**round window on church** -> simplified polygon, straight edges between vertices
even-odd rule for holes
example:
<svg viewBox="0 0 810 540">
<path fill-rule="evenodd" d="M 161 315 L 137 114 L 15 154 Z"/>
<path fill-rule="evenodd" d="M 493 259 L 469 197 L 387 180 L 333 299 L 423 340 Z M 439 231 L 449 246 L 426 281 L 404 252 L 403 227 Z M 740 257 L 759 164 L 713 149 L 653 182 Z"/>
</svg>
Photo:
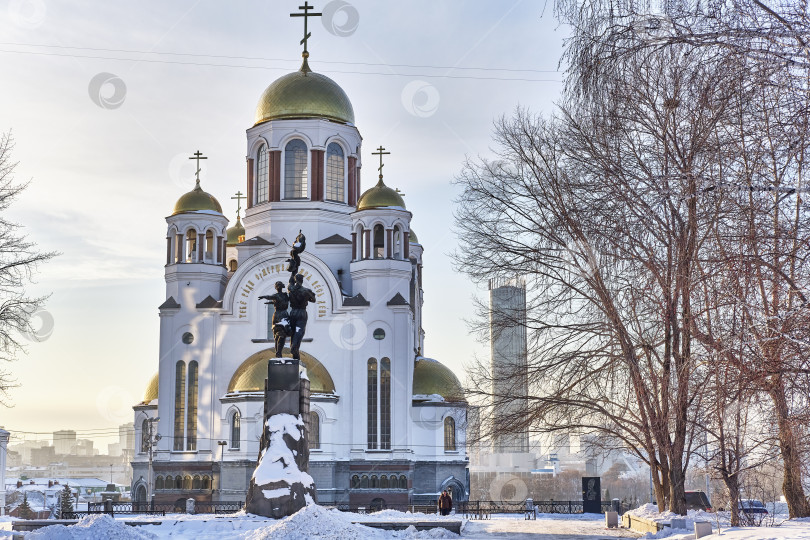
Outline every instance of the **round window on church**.
<svg viewBox="0 0 810 540">
<path fill-rule="evenodd" d="M 182 342 L 187 345 L 191 344 L 194 340 L 194 337 L 192 333 L 188 332 L 187 332 L 182 335 Z"/>
<path fill-rule="evenodd" d="M 378 328 L 374 330 L 373 335 L 374 339 L 379 340 L 381 340 L 385 338 L 385 332 L 382 328 Z"/>
</svg>

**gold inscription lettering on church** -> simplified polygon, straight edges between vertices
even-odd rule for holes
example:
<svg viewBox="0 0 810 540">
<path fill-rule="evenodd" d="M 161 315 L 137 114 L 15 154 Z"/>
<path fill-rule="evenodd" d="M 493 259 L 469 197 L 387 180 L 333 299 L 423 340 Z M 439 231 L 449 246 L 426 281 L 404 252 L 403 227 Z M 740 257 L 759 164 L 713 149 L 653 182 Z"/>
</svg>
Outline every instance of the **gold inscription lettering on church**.
<svg viewBox="0 0 810 540">
<path fill-rule="evenodd" d="M 325 317 L 327 313 L 326 290 L 325 285 L 316 278 L 314 282 L 312 278 L 318 275 L 302 268 L 299 273 L 304 274 L 305 285 L 313 290 L 317 298 L 316 303 L 319 318 Z M 288 279 L 288 274 L 284 264 L 272 264 L 264 267 L 260 270 L 257 270 L 253 277 L 257 283 L 269 279 L 279 280 L 280 274 L 285 273 L 284 279 Z M 241 288 L 241 296 L 248 299 L 256 286 L 252 280 L 248 280 Z M 247 309 L 248 305 L 245 300 L 238 300 L 238 318 L 247 318 Z"/>
</svg>

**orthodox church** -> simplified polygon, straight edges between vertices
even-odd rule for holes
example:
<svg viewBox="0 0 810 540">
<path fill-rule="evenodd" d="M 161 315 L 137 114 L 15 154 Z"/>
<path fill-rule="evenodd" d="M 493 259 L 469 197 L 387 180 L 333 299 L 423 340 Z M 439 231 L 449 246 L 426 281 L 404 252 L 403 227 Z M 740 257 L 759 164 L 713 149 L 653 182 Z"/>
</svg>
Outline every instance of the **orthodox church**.
<svg viewBox="0 0 810 540">
<path fill-rule="evenodd" d="M 148 385 L 142 402 L 133 407 L 139 445 L 132 463 L 134 500 L 177 504 L 190 497 L 198 501 L 244 501 L 257 460 L 262 429 L 264 389 L 268 361 L 275 356 L 271 319 L 273 308 L 258 297 L 275 293 L 275 282 L 286 282 L 290 245 L 301 231 L 308 239 L 300 269 L 306 287 L 314 291 L 318 300 L 309 305 L 307 331 L 301 347 L 301 360 L 311 384 L 310 473 L 316 482 L 318 503 L 369 507 L 435 501 L 443 489 L 451 490 L 456 501 L 468 498 L 468 460 L 465 448 L 466 405 L 458 379 L 445 365 L 421 355 L 424 350 L 422 271 L 424 250 L 411 226 L 412 215 L 399 192 L 383 183 L 383 148 L 378 149 L 380 172 L 376 186 L 361 190 L 362 140 L 348 95 L 331 79 L 310 69 L 306 48 L 301 69 L 273 81 L 261 95 L 246 140 L 246 211 L 231 228 L 216 197 L 204 191 L 199 180 L 199 151 L 196 187 L 178 199 L 166 221 L 165 300 L 159 307 L 160 331 L 158 372 Z"/>
</svg>

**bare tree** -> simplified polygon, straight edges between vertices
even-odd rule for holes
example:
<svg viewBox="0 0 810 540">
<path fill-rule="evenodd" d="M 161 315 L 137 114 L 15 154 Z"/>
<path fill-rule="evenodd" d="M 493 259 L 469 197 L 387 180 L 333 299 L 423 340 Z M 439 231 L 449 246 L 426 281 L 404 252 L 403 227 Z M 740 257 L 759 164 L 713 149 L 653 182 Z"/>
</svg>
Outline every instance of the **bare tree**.
<svg viewBox="0 0 810 540">
<path fill-rule="evenodd" d="M 43 303 L 44 297 L 31 297 L 27 295 L 25 289 L 38 265 L 55 256 L 54 252 L 38 252 L 35 245 L 20 233 L 21 226 L 9 220 L 6 211 L 26 187 L 26 183 L 20 184 L 15 182 L 14 173 L 17 163 L 12 160 L 13 140 L 10 132 L 0 134 L 0 360 L 7 362 L 12 361 L 20 351 L 24 350 L 22 336 L 31 332 L 31 314 Z M 0 370 L 0 404 L 6 404 L 4 399 L 9 389 L 15 384 L 9 370 Z"/>
<path fill-rule="evenodd" d="M 622 69 L 602 81 L 599 93 L 588 100 L 568 101 L 557 118 L 546 121 L 522 111 L 495 126 L 499 160 L 468 162 L 458 181 L 466 189 L 459 202 L 457 218 L 462 248 L 456 263 L 474 279 L 507 278 L 516 273 L 527 279 L 527 326 L 533 337 L 528 367 L 531 392 L 528 415 L 521 421 L 537 432 L 570 431 L 605 434 L 652 465 L 658 507 L 685 514 L 684 476 L 693 450 L 693 438 L 703 379 L 707 376 L 692 334 L 694 291 L 703 277 L 695 269 L 721 210 L 722 191 L 707 190 L 706 179 L 720 177 L 723 158 L 718 128 L 724 117 L 734 74 L 723 55 L 694 53 L 685 47 L 673 47 L 627 59 Z M 486 369 L 481 369 L 472 394 L 487 394 Z M 509 395 L 494 395 L 495 401 L 509 399 Z"/>
</svg>

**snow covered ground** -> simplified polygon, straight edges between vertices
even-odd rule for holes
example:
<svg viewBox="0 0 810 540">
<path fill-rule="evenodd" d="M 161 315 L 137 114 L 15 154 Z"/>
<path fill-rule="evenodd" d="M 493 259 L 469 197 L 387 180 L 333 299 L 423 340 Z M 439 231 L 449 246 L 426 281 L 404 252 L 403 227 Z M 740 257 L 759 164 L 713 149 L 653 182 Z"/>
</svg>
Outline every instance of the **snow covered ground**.
<svg viewBox="0 0 810 540">
<path fill-rule="evenodd" d="M 103 515 L 92 516 L 71 527 L 53 526 L 25 535 L 28 540 L 88 540 L 93 539 L 130 540 L 181 539 L 205 540 L 224 539 L 253 540 L 374 540 L 446 538 L 465 540 L 498 538 L 520 540 L 604 540 L 616 538 L 639 538 L 638 534 L 628 530 L 604 528 L 604 515 L 598 514 L 563 515 L 559 514 L 539 514 L 536 521 L 525 521 L 522 515 L 494 515 L 491 520 L 465 521 L 459 516 L 444 517 L 433 515 L 405 513 L 389 510 L 369 515 L 345 513 L 310 505 L 290 518 L 274 520 L 243 513 L 228 515 L 194 515 L 176 514 L 158 517 L 145 516 L 119 517 L 115 520 Z M 776 527 L 722 529 L 722 534 L 705 537 L 709 540 L 760 540 L 779 539 L 810 540 L 810 519 L 787 521 Z M 460 536 L 442 529 L 387 531 L 356 525 L 352 521 L 434 521 L 447 519 L 465 522 Z M 694 538 L 694 531 L 668 529 L 656 535 L 649 535 L 642 538 L 666 538 L 670 540 L 683 540 Z M 162 522 L 158 525 L 126 526 L 123 521 Z M 0 539 L 10 538 L 10 533 L 0 530 Z M 652 517 L 656 513 L 649 509 L 640 510 Z"/>
<path fill-rule="evenodd" d="M 726 512 L 712 513 L 690 510 L 685 518 L 686 524 L 686 529 L 665 529 L 656 534 L 648 533 L 640 538 L 644 540 L 650 539 L 685 540 L 694 538 L 694 521 L 705 521 L 711 524 L 714 534 L 704 537 L 709 540 L 736 540 L 740 539 L 761 540 L 783 539 L 798 540 L 810 540 L 810 518 L 789 520 L 787 515 L 777 514 L 764 522 L 770 526 L 729 528 L 730 513 Z M 658 522 L 668 522 L 673 518 L 683 517 L 670 512 L 658 512 L 657 505 L 647 504 L 629 512 L 635 515 Z"/>
</svg>

